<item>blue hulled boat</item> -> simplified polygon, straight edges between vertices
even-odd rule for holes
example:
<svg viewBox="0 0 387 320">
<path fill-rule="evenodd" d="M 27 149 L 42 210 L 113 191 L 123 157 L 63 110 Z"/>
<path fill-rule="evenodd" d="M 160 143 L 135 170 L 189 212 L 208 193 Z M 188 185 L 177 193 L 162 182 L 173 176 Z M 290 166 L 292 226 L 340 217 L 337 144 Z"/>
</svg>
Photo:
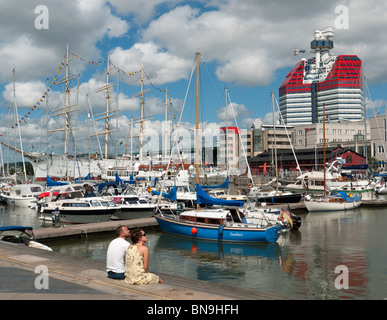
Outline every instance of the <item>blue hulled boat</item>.
<svg viewBox="0 0 387 320">
<path fill-rule="evenodd" d="M 241 221 L 235 221 L 230 210 L 220 209 L 201 209 L 199 210 L 192 210 L 183 212 L 178 215 L 157 214 L 155 217 L 159 225 L 164 232 L 185 237 L 197 239 L 220 241 L 247 242 L 276 242 L 281 232 L 281 225 L 259 225 L 248 223 Z"/>
<path fill-rule="evenodd" d="M 155 217 L 159 225 L 164 232 L 176 235 L 197 239 L 220 241 L 247 242 L 276 242 L 282 229 L 280 225 L 262 224 L 251 223 L 244 217 L 243 213 L 235 208 L 238 205 L 242 206 L 243 202 L 216 199 L 209 197 L 197 184 L 197 200 L 198 204 L 225 206 L 234 207 L 229 209 L 224 208 L 210 209 L 204 208 L 196 210 L 187 210 L 177 215 L 158 213 Z"/>
</svg>

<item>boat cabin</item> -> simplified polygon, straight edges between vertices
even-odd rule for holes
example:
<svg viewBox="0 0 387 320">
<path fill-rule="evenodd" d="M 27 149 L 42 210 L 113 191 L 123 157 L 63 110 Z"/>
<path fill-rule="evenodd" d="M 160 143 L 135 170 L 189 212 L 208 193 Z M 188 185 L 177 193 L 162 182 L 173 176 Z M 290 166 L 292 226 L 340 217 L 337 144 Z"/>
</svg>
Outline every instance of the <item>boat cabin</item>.
<svg viewBox="0 0 387 320">
<path fill-rule="evenodd" d="M 243 213 L 236 209 L 225 210 L 221 209 L 217 209 L 213 210 L 209 209 L 207 210 L 199 210 L 185 211 L 179 215 L 179 219 L 182 220 L 191 222 L 196 223 L 200 223 L 216 225 L 224 224 L 228 222 L 231 223 L 235 222 L 240 223 L 246 223 L 245 217 Z"/>
<path fill-rule="evenodd" d="M 20 197 L 25 198 L 32 197 L 30 198 L 36 197 L 41 193 L 43 192 L 43 188 L 41 185 L 35 184 L 21 184 L 13 186 L 12 186 L 9 192 L 5 192 L 4 194 L 12 197 Z"/>
</svg>

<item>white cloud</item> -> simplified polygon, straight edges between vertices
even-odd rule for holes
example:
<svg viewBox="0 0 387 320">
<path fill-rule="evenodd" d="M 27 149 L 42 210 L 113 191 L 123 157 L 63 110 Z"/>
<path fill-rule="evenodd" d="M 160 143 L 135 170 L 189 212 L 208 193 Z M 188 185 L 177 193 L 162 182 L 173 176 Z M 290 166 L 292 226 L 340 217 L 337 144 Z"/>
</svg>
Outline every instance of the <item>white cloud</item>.
<svg viewBox="0 0 387 320">
<path fill-rule="evenodd" d="M 332 0 L 321 2 L 302 0 L 287 2 L 278 0 L 266 1 L 247 0 L 245 1 L 227 0 L 225 1 L 209 1 L 207 10 L 201 10 L 189 5 L 181 6 L 167 12 L 151 22 L 142 34 L 144 41 L 157 43 L 160 48 L 164 48 L 172 55 L 190 60 L 198 49 L 202 52 L 207 62 L 215 61 L 219 64 L 216 73 L 219 80 L 244 85 L 266 85 L 273 80 L 273 72 L 280 68 L 293 66 L 301 58 L 292 56 L 292 49 L 297 48 L 309 50 L 309 45 L 313 37 L 313 29 L 321 29 L 330 26 L 334 27 L 338 15 L 334 12 L 337 5 L 347 5 L 349 9 L 349 29 L 343 30 L 335 29 L 335 54 L 358 54 L 364 61 L 366 74 L 371 81 L 384 79 L 386 69 L 380 66 L 387 65 L 387 59 L 384 54 L 385 36 L 379 31 L 387 28 L 387 3 L 381 0 L 375 0 L 368 2 L 353 0 L 344 1 Z"/>
<path fill-rule="evenodd" d="M 169 7 L 174 6 L 183 0 L 149 0 L 145 1 L 141 0 L 133 0 L 129 1 L 125 0 L 109 0 L 109 2 L 120 14 L 127 15 L 134 15 L 134 19 L 136 23 L 141 24 L 148 22 L 155 15 L 157 11 L 157 6 L 162 5 L 160 4 L 166 5 Z"/>
<path fill-rule="evenodd" d="M 371 115 L 375 115 L 380 114 L 380 112 L 383 107 L 385 108 L 387 105 L 387 100 L 385 99 L 370 100 L 369 98 L 366 98 L 366 102 L 365 100 L 366 105 L 367 113 L 369 112 L 373 114 Z"/>
<path fill-rule="evenodd" d="M 228 104 L 227 109 L 227 117 L 229 125 L 231 124 L 229 123 L 234 123 L 234 118 L 239 119 L 245 117 L 249 115 L 249 111 L 247 110 L 246 106 L 242 104 L 232 103 L 233 104 Z M 223 108 L 217 110 L 217 116 L 219 120 L 224 121 L 226 120 L 226 110 L 223 106 Z"/>
<path fill-rule="evenodd" d="M 43 82 L 39 81 L 34 81 L 30 82 L 15 82 L 15 93 L 18 107 L 21 108 L 32 107 L 40 99 L 42 95 L 46 90 L 46 86 Z M 5 89 L 2 94 L 4 99 L 5 100 L 10 103 L 13 103 L 14 97 L 13 99 L 14 91 L 13 93 L 14 87 L 14 83 L 8 83 L 5 87 Z"/>
<path fill-rule="evenodd" d="M 0 55 L 2 58 L 0 61 L 0 76 L 2 81 L 10 81 L 12 78 L 12 69 L 15 67 L 17 79 L 25 80 L 33 78 L 37 78 L 43 75 L 52 73 L 54 69 L 58 66 L 60 62 L 55 54 L 55 51 L 48 47 L 42 47 L 37 45 L 29 35 L 22 35 L 11 41 L 0 43 Z"/>
<path fill-rule="evenodd" d="M 154 84 L 163 84 L 180 80 L 187 76 L 187 71 L 191 68 L 192 64 L 185 60 L 169 53 L 163 50 L 154 43 L 152 42 L 147 42 L 145 43 L 137 43 L 131 48 L 126 50 L 120 47 L 114 49 L 110 56 L 113 63 L 118 66 L 124 66 L 125 70 L 124 71 L 128 73 L 131 72 L 140 71 L 142 64 L 144 67 L 144 71 L 146 74 Z"/>
<path fill-rule="evenodd" d="M 61 62 L 66 52 L 66 44 L 70 44 L 70 51 L 88 59 L 99 58 L 100 52 L 97 47 L 97 42 L 105 37 L 110 38 L 124 36 L 129 29 L 129 23 L 123 19 L 113 14 L 104 0 L 87 1 L 81 0 L 70 0 L 65 2 L 57 0 L 51 0 L 46 5 L 48 9 L 49 29 L 41 30 L 35 28 L 34 21 L 38 16 L 34 11 L 35 7 L 42 4 L 40 0 L 20 0 L 18 1 L 2 1 L 0 5 L 1 12 L 5 13 L 0 22 L 0 54 L 2 58 L 0 62 L 0 79 L 4 81 L 10 81 L 12 68 L 16 68 L 20 80 L 40 79 L 51 76 Z M 72 72 L 79 72 L 85 69 L 85 65 L 76 60 L 72 67 Z"/>
</svg>

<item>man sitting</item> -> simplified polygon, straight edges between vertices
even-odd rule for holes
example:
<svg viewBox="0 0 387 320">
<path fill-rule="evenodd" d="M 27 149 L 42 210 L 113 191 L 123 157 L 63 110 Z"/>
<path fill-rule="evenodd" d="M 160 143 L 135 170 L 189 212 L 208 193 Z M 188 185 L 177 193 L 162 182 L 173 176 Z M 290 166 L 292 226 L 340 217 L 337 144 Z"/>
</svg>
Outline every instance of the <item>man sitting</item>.
<svg viewBox="0 0 387 320">
<path fill-rule="evenodd" d="M 117 238 L 111 241 L 108 248 L 107 253 L 107 257 L 106 270 L 108 274 L 108 278 L 114 279 L 118 279 L 120 280 L 125 279 L 125 257 L 126 251 L 130 245 L 130 243 L 124 239 L 130 236 L 130 232 L 128 228 L 122 225 L 116 229 Z"/>
</svg>

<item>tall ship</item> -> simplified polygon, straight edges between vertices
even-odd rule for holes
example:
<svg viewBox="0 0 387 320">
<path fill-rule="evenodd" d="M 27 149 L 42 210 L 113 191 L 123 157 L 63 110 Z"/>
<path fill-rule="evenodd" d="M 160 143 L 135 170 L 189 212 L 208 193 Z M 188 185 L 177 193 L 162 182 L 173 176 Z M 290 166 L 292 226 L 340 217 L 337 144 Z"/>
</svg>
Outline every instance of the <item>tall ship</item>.
<svg viewBox="0 0 387 320">
<path fill-rule="evenodd" d="M 334 46 L 332 39 L 334 35 L 333 28 L 329 27 L 322 30 L 315 30 L 315 37 L 311 44 L 311 49 L 309 52 L 314 53 L 314 57 L 308 59 L 302 58 L 287 75 L 285 79 L 280 86 L 279 91 L 279 107 L 286 125 L 302 125 L 322 122 L 323 106 L 325 103 L 326 117 L 326 122 L 353 121 L 360 121 L 364 119 L 364 101 L 362 75 L 362 62 L 358 56 L 354 55 L 334 55 L 330 53 Z M 294 54 L 306 53 L 306 50 L 295 49 Z"/>
<path fill-rule="evenodd" d="M 188 157 L 181 155 L 171 163 L 171 158 L 165 150 L 164 156 L 143 156 L 143 134 L 144 122 L 151 119 L 144 115 L 144 94 L 150 90 L 144 90 L 144 73 L 141 67 L 141 91 L 131 97 L 141 96 L 141 116 L 137 118 L 135 123 L 140 123 L 139 145 L 140 151 L 138 155 L 129 154 L 117 155 L 112 158 L 108 153 L 109 137 L 119 129 L 112 128 L 110 119 L 118 116 L 118 107 L 114 109 L 109 102 L 112 88 L 117 85 L 117 82 L 110 82 L 110 73 L 112 69 L 107 58 L 106 79 L 106 84 L 95 92 L 106 92 L 106 111 L 97 115 L 95 121 L 101 120 L 105 122 L 104 131 L 88 136 L 104 136 L 104 150 L 99 155 L 79 156 L 70 154 L 69 142 L 74 139 L 74 127 L 72 121 L 72 115 L 77 109 L 77 104 L 72 102 L 70 98 L 70 81 L 75 79 L 78 75 L 71 75 L 69 66 L 71 54 L 67 45 L 67 52 L 61 66 L 64 66 L 66 75 L 61 79 L 55 80 L 55 84 L 65 84 L 65 105 L 53 111 L 51 117 L 64 117 L 64 127 L 47 130 L 52 133 L 60 131 L 64 133 L 63 154 L 58 154 L 46 152 L 27 152 L 22 149 L 0 140 L 3 146 L 21 154 L 32 163 L 34 171 L 34 182 L 45 182 L 48 175 L 52 180 L 71 181 L 77 178 L 84 178 L 102 180 L 115 180 L 116 174 L 125 180 L 142 173 L 145 178 L 160 176 L 168 167 L 170 171 L 176 170 L 187 169 L 191 164 Z M 132 118 L 131 124 L 131 133 L 134 122 Z"/>
</svg>

